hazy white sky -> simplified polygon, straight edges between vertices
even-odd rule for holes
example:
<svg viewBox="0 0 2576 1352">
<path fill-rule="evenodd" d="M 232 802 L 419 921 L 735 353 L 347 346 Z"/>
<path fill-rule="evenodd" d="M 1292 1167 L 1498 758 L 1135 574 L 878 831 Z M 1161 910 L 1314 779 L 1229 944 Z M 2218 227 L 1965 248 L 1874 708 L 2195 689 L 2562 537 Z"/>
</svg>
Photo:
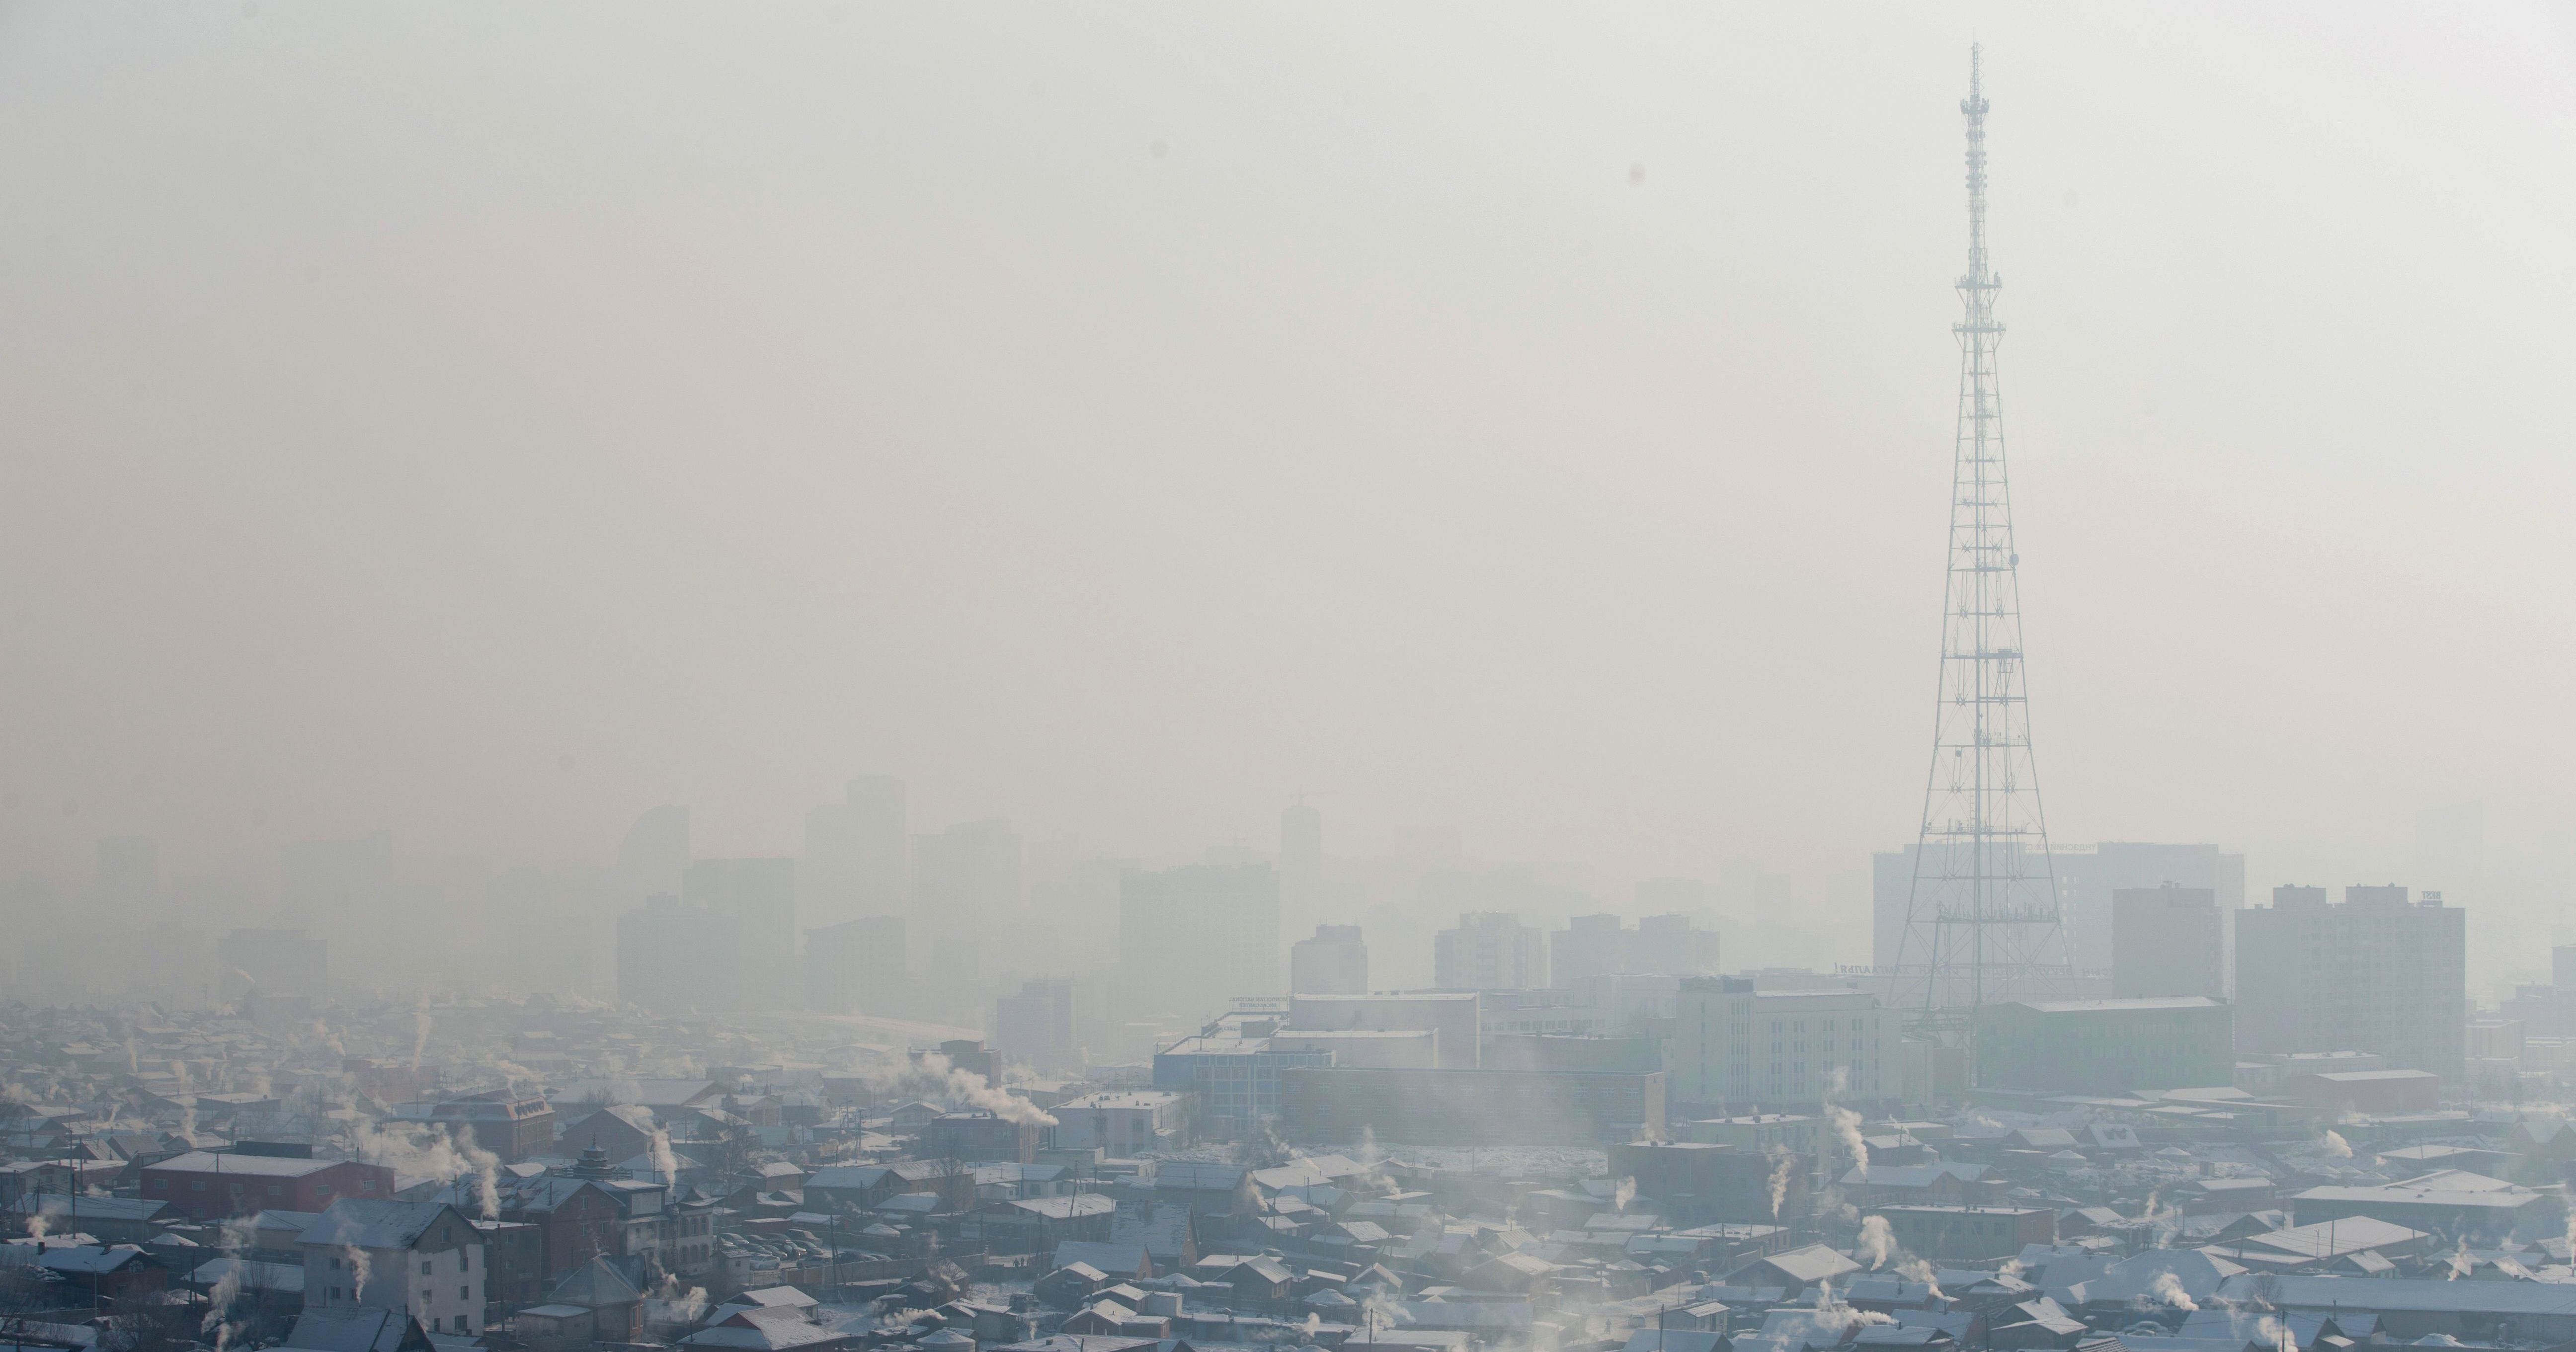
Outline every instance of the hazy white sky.
<svg viewBox="0 0 2576 1352">
<path fill-rule="evenodd" d="M 1911 838 L 1929 740 L 1963 240 L 1959 99 L 1972 35 L 1989 54 L 1996 246 L 2038 754 L 2059 839 L 2392 840 L 2420 806 L 2484 797 L 2494 836 L 2524 839 L 2569 822 L 2576 330 L 2576 12 L 2565 7 L 2107 6 L 359 6 L 36 4 L 0 10 L 0 384 L 9 448 L 0 545 L 0 863 L 80 874 L 98 834 L 146 832 L 180 862 L 391 825 L 405 854 L 493 863 L 605 855 L 641 808 L 690 802 L 706 852 L 792 849 L 805 810 L 861 769 L 907 777 L 919 826 L 994 813 L 1127 852 L 1270 840 L 1278 807 L 1310 793 L 1339 853 L 1447 822 L 1486 857 L 1595 859 L 1614 874 L 1705 870 L 1739 852 L 1813 871 Z"/>
</svg>

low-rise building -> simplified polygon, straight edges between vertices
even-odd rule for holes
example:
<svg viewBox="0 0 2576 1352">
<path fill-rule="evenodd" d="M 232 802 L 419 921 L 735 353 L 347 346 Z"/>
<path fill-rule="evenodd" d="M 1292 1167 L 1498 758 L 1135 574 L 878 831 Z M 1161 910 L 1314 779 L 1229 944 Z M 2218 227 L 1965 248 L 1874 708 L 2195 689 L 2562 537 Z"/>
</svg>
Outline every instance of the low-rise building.
<svg viewBox="0 0 2576 1352">
<path fill-rule="evenodd" d="M 2055 1242 L 2056 1213 L 2051 1209 L 1968 1205 L 1902 1205 L 1877 1208 L 1874 1213 L 1887 1219 L 1897 1243 L 1906 1251 L 1938 1261 L 1983 1262 L 2014 1256 L 2030 1245 L 2048 1246 Z"/>
<path fill-rule="evenodd" d="M 2206 996 L 2154 998 L 2008 1002 L 1984 1007 L 1974 1030 L 1975 1071 L 1981 1087 L 2039 1089 L 2112 1095 L 2131 1090 L 2231 1085 L 2234 1072 L 2231 1008 Z"/>
<path fill-rule="evenodd" d="M 1689 1142 L 1634 1142 L 1611 1146 L 1608 1153 L 1611 1176 L 1634 1180 L 1637 1195 L 1654 1202 L 1658 1215 L 1688 1227 L 1716 1223 L 1771 1225 L 1796 1222 L 1808 1213 L 1808 1184 L 1813 1156 L 1800 1156 L 1778 1143 L 1760 1150 L 1725 1144 Z"/>
<path fill-rule="evenodd" d="M 1165 1151 L 1187 1144 L 1189 1097 L 1183 1094 L 1153 1089 L 1092 1093 L 1058 1105 L 1050 1111 L 1057 1120 L 1051 1134 L 1051 1148 L 1058 1150 L 1100 1149 L 1112 1158 L 1130 1158 L 1152 1151 Z"/>
<path fill-rule="evenodd" d="M 1663 1073 L 1521 1072 L 1481 1070 L 1406 1070 L 1318 1067 L 1283 1070 L 1280 1080 L 1282 1134 L 1293 1141 L 1349 1142 L 1373 1135 L 1376 1140 L 1414 1144 L 1617 1144 L 1666 1134 Z"/>
<path fill-rule="evenodd" d="M 468 1140 L 497 1156 L 505 1164 L 553 1153 L 556 1115 L 543 1097 L 501 1089 L 457 1097 L 437 1104 L 431 1114 L 431 1123 L 445 1127 L 453 1139 Z"/>
<path fill-rule="evenodd" d="M 476 1335 L 483 1330 L 489 1272 L 481 1232 L 455 1208 L 440 1203 L 342 1200 L 334 1202 L 303 1230 L 300 1242 L 305 1271 L 305 1296 L 308 1307 L 370 1307 L 404 1312 L 431 1332 Z"/>
<path fill-rule="evenodd" d="M 198 1150 L 184 1153 L 142 1168 L 140 1189 L 143 1200 L 164 1202 L 195 1221 L 221 1220 L 268 1210 L 321 1212 L 342 1198 L 370 1201 L 391 1201 L 394 1193 L 394 1171 L 383 1166 L 356 1161 L 258 1155 Z"/>
</svg>

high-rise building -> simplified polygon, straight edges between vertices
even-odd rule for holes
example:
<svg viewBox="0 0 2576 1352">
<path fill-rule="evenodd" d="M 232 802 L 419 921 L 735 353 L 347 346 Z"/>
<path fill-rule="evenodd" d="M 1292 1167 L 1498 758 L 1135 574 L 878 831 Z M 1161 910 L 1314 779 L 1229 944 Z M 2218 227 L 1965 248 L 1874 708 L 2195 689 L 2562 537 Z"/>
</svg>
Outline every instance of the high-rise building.
<svg viewBox="0 0 2576 1352">
<path fill-rule="evenodd" d="M 2063 927 L 2075 970 L 2085 974 L 2106 974 L 2114 968 L 2113 895 L 2120 890 L 2172 885 L 2210 890 L 2220 910 L 2233 913 L 2245 902 L 2245 857 L 2211 844 L 2104 842 L 2093 846 L 2056 846 L 2050 862 L 2062 902 Z M 1905 929 L 1906 905 L 1920 847 L 1908 846 L 1902 851 L 1881 852 L 1873 856 L 1872 917 L 1873 962 L 1884 971 L 1896 965 Z M 2037 867 L 2025 861 L 2013 867 Z"/>
<path fill-rule="evenodd" d="M 1363 994 L 1368 991 L 1368 955 L 1360 926 L 1317 925 L 1314 935 L 1291 946 L 1289 991 L 1292 995 Z"/>
<path fill-rule="evenodd" d="M 783 1003 L 790 993 L 786 986 L 796 955 L 796 860 L 785 857 L 750 857 L 694 860 L 683 873 L 682 901 L 717 914 L 736 928 L 741 959 L 762 970 L 745 974 L 763 997 Z"/>
<path fill-rule="evenodd" d="M 917 931 L 936 937 L 979 936 L 1011 923 L 1021 914 L 1024 887 L 1022 839 L 1006 819 L 987 819 L 955 825 L 915 840 L 911 899 Z"/>
<path fill-rule="evenodd" d="M 1017 994 L 1001 997 L 996 1004 L 993 1046 L 998 1053 L 1032 1064 L 1048 1074 L 1070 1068 L 1077 1060 L 1074 1024 L 1074 990 L 1069 979 L 1030 979 Z"/>
<path fill-rule="evenodd" d="M 1522 924 L 1517 915 L 1503 912 L 1473 912 L 1462 914 L 1457 927 L 1437 933 L 1434 944 L 1434 986 L 1446 990 L 1525 990 L 1545 987 L 1549 984 L 1546 933 Z"/>
<path fill-rule="evenodd" d="M 800 880 L 808 923 L 825 924 L 856 918 L 904 914 L 910 843 L 906 830 L 904 786 L 900 780 L 885 776 L 860 776 L 846 784 L 844 802 L 817 806 L 808 812 Z"/>
<path fill-rule="evenodd" d="M 619 999 L 658 1012 L 733 1007 L 739 994 L 738 930 L 727 919 L 701 906 L 684 906 L 677 896 L 661 893 L 619 916 L 617 928 L 617 990 Z"/>
<path fill-rule="evenodd" d="M 2120 998 L 2200 996 L 2219 1001 L 2226 998 L 2225 959 L 2226 912 L 2220 909 L 2212 889 L 2167 886 L 2120 889 L 2113 894 L 2113 997 Z"/>
<path fill-rule="evenodd" d="M 1591 977 L 1627 973 L 1631 935 L 1618 915 L 1604 913 L 1572 917 L 1566 928 L 1550 934 L 1550 974 L 1555 984 L 1570 987 L 1576 982 Z"/>
<path fill-rule="evenodd" d="M 1645 915 L 1639 919 L 1632 945 L 1626 975 L 1715 976 L 1719 970 L 1719 935 L 1714 931 L 1697 928 L 1686 914 Z"/>
<path fill-rule="evenodd" d="M 1616 915 L 1600 914 L 1571 918 L 1566 929 L 1551 933 L 1549 974 L 1553 985 L 1569 989 L 1588 979 L 1607 976 L 1681 976 L 1716 975 L 1719 965 L 1719 934 L 1695 927 L 1690 916 L 1679 913 L 1645 916 L 1631 929 Z"/>
<path fill-rule="evenodd" d="M 683 805 L 661 805 L 642 813 L 622 839 L 616 861 L 617 888 L 621 901 L 638 902 L 657 895 L 680 895 L 683 875 L 691 856 L 689 809 Z"/>
<path fill-rule="evenodd" d="M 2250 908 L 2237 915 L 2236 1040 L 2241 1052 L 2277 1053 L 2357 1051 L 2383 1055 L 2390 1068 L 2428 1071 L 2455 1082 L 2462 1074 L 2467 1007 L 2465 975 L 2465 913 L 2431 892 L 2411 903 L 2405 886 L 2348 886 L 2343 904 L 2328 904 L 2324 887 L 2279 887 L 2269 908 Z"/>
<path fill-rule="evenodd" d="M 1121 980 L 1134 997 L 1133 1012 L 1171 1012 L 1195 1022 L 1226 1009 L 1235 996 L 1278 996 L 1283 985 L 1279 936 L 1280 876 L 1267 862 L 1195 865 L 1162 870 L 1128 870 L 1121 878 L 1119 932 Z"/>
<path fill-rule="evenodd" d="M 817 1013 L 886 1013 L 903 990 L 907 974 L 906 924 L 901 916 L 877 916 L 807 930 L 804 961 L 805 1008 Z"/>
<path fill-rule="evenodd" d="M 1891 1101 L 1900 1097 L 1899 1017 L 1874 994 L 1857 990 L 1761 991 L 1749 977 L 1683 978 L 1676 997 L 1675 1030 L 1667 1049 L 1668 1094 L 1697 1115 L 1724 1116 L 1756 1105 L 1766 1110 L 1831 1102 L 1846 1105 Z"/>
</svg>

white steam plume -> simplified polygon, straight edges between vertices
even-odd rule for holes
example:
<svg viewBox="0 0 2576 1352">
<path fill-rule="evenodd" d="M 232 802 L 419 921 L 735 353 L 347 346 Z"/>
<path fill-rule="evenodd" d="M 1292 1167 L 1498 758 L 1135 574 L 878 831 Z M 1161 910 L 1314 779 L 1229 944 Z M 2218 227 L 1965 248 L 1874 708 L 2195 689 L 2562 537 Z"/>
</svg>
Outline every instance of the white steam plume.
<svg viewBox="0 0 2576 1352">
<path fill-rule="evenodd" d="M 1633 1202 L 1637 1193 L 1636 1181 L 1632 1175 L 1621 1178 L 1613 1195 L 1614 1210 L 1624 1213 Z"/>
<path fill-rule="evenodd" d="M 470 1128 L 460 1137 L 451 1138 L 444 1128 L 423 1129 L 402 1123 L 390 1130 L 379 1130 L 371 1118 L 357 1117 L 352 1128 L 353 1151 L 362 1161 L 383 1165 L 400 1174 L 422 1175 L 450 1184 L 470 1174 L 477 1182 L 477 1202 L 484 1220 L 498 1220 L 500 1211 L 498 1179 L 500 1163 L 497 1155 L 474 1144 Z"/>
<path fill-rule="evenodd" d="M 936 1077 L 941 1089 L 950 1097 L 992 1114 L 1003 1121 L 1038 1126 L 1055 1126 L 1058 1120 L 1029 1101 L 992 1086 L 982 1074 L 956 1068 L 945 1055 L 934 1053 L 921 1057 L 919 1069 L 924 1077 Z"/>
<path fill-rule="evenodd" d="M 1861 1118 L 1857 1112 L 1828 1102 L 1824 1105 L 1828 1122 L 1837 1139 L 1848 1154 L 1854 1167 L 1866 1170 L 1869 1162 L 1867 1145 L 1859 1129 Z"/>
<path fill-rule="evenodd" d="M 414 1012 L 415 1036 L 410 1063 L 410 1070 L 418 1071 L 422 1064 L 434 1017 L 425 1007 Z"/>
<path fill-rule="evenodd" d="M 228 1319 L 233 1303 L 241 1293 L 243 1265 L 241 1254 L 256 1244 L 255 1218 L 246 1216 L 227 1221 L 220 1228 L 218 1241 L 220 1250 L 226 1258 L 233 1260 L 224 1274 L 209 1291 L 207 1311 L 200 1324 L 200 1333 L 212 1332 L 214 1352 L 224 1352 L 241 1330 L 241 1323 Z"/>
<path fill-rule="evenodd" d="M 1855 1257 L 1862 1259 L 1870 1269 L 1875 1270 L 1886 1265 L 1894 1255 L 1895 1242 L 1890 1223 L 1881 1215 L 1869 1215 L 1862 1220 L 1858 1235 Z"/>
<path fill-rule="evenodd" d="M 1776 1221 L 1780 1218 L 1794 1165 L 1794 1157 L 1783 1147 L 1775 1146 L 1771 1149 L 1774 1157 L 1774 1166 L 1768 1182 L 1769 1197 L 1772 1218 Z"/>
<path fill-rule="evenodd" d="M 2199 1308 L 2174 1272 L 2169 1270 L 2157 1273 L 2147 1295 L 2148 1300 L 2165 1308 L 2186 1312 L 2195 1311 Z"/>
<path fill-rule="evenodd" d="M 2323 1144 L 2324 1153 L 2330 1158 L 2349 1159 L 2355 1155 L 2350 1143 L 2336 1131 L 2329 1129 L 2324 1133 Z"/>
<path fill-rule="evenodd" d="M 363 1290 L 371 1275 L 371 1262 L 365 1250 L 354 1246 L 342 1245 L 339 1252 L 352 1273 L 351 1293 L 353 1300 L 363 1301 Z"/>
<path fill-rule="evenodd" d="M 652 1132 L 650 1140 L 650 1154 L 652 1166 L 667 1187 L 676 1189 L 678 1166 L 677 1159 L 671 1147 L 668 1130 L 657 1126 Z"/>
</svg>

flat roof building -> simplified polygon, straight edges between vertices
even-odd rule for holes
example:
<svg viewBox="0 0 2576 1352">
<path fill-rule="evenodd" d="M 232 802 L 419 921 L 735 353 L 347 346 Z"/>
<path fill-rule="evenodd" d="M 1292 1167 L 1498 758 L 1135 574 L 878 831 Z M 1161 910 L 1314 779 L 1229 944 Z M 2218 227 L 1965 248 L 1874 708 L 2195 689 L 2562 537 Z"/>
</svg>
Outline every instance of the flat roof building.
<svg viewBox="0 0 2576 1352">
<path fill-rule="evenodd" d="M 2167 1089 L 2230 1084 L 2234 1069 L 2231 1008 L 2221 1000 L 2193 997 L 2015 1002 L 1988 1006 L 1978 1015 L 1973 1045 L 1977 1082 L 1981 1087 L 2038 1089 L 2110 1095 L 2132 1089 Z"/>
</svg>

